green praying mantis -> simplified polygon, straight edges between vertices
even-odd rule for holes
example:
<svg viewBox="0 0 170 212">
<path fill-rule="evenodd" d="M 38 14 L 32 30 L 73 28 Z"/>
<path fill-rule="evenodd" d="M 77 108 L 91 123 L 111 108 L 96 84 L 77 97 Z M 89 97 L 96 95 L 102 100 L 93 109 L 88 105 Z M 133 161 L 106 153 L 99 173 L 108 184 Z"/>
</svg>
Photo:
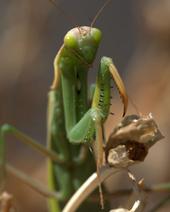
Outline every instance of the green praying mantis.
<svg viewBox="0 0 170 212">
<path fill-rule="evenodd" d="M 99 68 L 95 85 L 89 88 L 87 80 L 88 74 L 96 55 L 98 48 L 100 44 L 102 35 L 100 30 L 91 26 L 80 26 L 72 29 L 65 35 L 63 44 L 56 55 L 54 62 L 54 78 L 48 96 L 48 112 L 47 135 L 47 149 L 33 139 L 21 132 L 11 125 L 6 124 L 0 127 L 0 156 L 1 178 L 1 185 L 2 187 L 5 171 L 7 166 L 5 159 L 5 138 L 6 134 L 11 134 L 19 140 L 24 142 L 48 157 L 48 184 L 50 190 L 57 192 L 57 200 L 53 198 L 49 198 L 49 212 L 55 212 L 61 211 L 66 202 L 87 178 L 91 174 L 97 169 L 103 165 L 103 151 L 104 129 L 103 125 L 109 114 L 111 90 L 111 81 L 114 81 L 118 89 L 124 105 L 123 116 L 127 109 L 128 99 L 124 85 L 110 57 L 102 57 Z"/>
</svg>

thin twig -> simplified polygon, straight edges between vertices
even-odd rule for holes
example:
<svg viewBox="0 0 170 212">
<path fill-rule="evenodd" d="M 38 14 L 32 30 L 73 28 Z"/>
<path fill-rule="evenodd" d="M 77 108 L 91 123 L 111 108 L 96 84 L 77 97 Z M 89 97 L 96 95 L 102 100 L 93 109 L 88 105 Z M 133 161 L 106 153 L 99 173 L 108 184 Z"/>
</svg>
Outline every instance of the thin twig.
<svg viewBox="0 0 170 212">
<path fill-rule="evenodd" d="M 107 178 L 116 173 L 122 170 L 123 169 L 119 169 L 111 168 L 108 166 L 103 166 L 99 171 L 100 177 L 99 179 L 97 173 L 93 173 L 84 183 L 76 192 L 71 198 L 68 202 L 63 210 L 63 212 L 72 212 L 76 211 L 76 210 L 87 197 L 96 189 L 99 184 L 100 183 L 102 183 Z M 100 178 L 100 182 L 99 181 Z"/>
</svg>

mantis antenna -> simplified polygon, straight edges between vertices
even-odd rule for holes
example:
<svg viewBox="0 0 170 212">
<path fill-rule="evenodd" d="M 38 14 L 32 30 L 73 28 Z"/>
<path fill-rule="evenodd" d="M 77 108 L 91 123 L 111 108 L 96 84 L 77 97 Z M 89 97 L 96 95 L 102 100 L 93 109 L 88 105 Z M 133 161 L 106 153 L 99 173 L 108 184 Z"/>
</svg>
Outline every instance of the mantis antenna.
<svg viewBox="0 0 170 212">
<path fill-rule="evenodd" d="M 65 12 L 63 8 L 58 4 L 57 3 L 55 0 L 49 0 L 58 10 L 62 15 L 63 16 L 66 18 L 67 18 L 67 21 L 68 19 L 71 23 L 71 24 L 75 25 L 78 29 L 80 32 L 80 28 L 81 27 L 77 26 L 78 25 L 74 23 L 77 23 L 75 22 L 75 18 L 71 15 L 70 14 Z"/>
<path fill-rule="evenodd" d="M 103 5 L 98 11 L 96 15 L 94 17 L 91 23 L 90 27 L 92 28 L 95 23 L 97 19 L 101 14 L 106 6 L 108 5 L 111 0 L 107 0 Z"/>
</svg>

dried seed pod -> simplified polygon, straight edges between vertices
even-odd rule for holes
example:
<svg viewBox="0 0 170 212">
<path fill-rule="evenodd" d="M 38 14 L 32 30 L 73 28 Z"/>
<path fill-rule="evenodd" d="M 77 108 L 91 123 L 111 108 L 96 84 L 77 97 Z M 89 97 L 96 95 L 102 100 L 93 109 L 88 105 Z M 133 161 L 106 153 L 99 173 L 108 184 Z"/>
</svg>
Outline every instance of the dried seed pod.
<svg viewBox="0 0 170 212">
<path fill-rule="evenodd" d="M 115 127 L 113 132 L 110 136 L 106 145 L 105 150 L 106 163 L 107 163 L 111 166 L 122 168 L 128 167 L 128 166 L 133 164 L 144 160 L 148 153 L 149 148 L 159 140 L 163 138 L 163 136 L 159 130 L 158 127 L 151 114 L 147 115 L 149 116 L 145 116 L 131 115 L 127 116 Z"/>
</svg>

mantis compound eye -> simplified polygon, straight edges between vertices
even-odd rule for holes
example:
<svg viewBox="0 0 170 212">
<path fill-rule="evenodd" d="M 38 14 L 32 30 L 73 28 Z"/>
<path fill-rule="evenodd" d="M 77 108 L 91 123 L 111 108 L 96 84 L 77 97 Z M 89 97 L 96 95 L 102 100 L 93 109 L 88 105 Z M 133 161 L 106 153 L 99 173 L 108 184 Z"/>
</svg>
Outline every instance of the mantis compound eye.
<svg viewBox="0 0 170 212">
<path fill-rule="evenodd" d="M 98 44 L 100 43 L 102 36 L 102 35 L 101 31 L 95 28 L 92 28 L 90 32 L 92 37 L 93 37 L 94 41 Z"/>
<path fill-rule="evenodd" d="M 76 37 L 73 32 L 75 31 L 71 30 L 65 35 L 64 40 L 64 44 L 70 48 L 74 48 L 74 49 L 78 48 L 78 45 Z"/>
</svg>

